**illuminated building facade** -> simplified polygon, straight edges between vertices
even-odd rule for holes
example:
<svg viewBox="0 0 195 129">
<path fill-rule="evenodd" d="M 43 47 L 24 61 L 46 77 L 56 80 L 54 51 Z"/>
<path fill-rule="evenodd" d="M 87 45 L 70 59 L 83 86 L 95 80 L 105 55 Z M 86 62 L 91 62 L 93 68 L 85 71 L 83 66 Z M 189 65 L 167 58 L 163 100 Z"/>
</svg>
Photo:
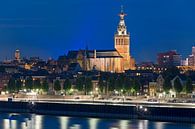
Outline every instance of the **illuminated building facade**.
<svg viewBox="0 0 195 129">
<path fill-rule="evenodd" d="M 95 69 L 100 71 L 111 72 L 115 72 L 120 73 L 125 71 L 126 70 L 135 69 L 135 62 L 133 58 L 131 57 L 130 52 L 130 35 L 127 31 L 127 27 L 126 27 L 124 18 L 126 15 L 123 11 L 123 9 L 122 8 L 120 15 L 119 13 L 120 19 L 119 24 L 117 28 L 117 31 L 114 37 L 114 45 L 115 49 L 111 50 L 91 50 L 85 49 L 87 50 L 69 51 L 69 52 L 67 56 L 70 61 L 70 63 L 79 63 L 83 70 L 91 70 Z"/>
<path fill-rule="evenodd" d="M 166 67 L 164 68 L 175 66 L 180 66 L 181 64 L 181 55 L 176 52 L 178 51 L 173 50 L 171 51 L 166 52 L 162 53 L 159 53 L 157 59 L 158 65 L 161 67 Z"/>
<path fill-rule="evenodd" d="M 193 46 L 192 49 L 192 55 L 189 55 L 188 62 L 188 66 L 195 66 L 195 46 Z"/>
<path fill-rule="evenodd" d="M 17 49 L 15 52 L 15 59 L 16 61 L 20 61 L 20 50 Z"/>
<path fill-rule="evenodd" d="M 122 60 L 124 68 L 123 69 L 125 70 L 134 69 L 135 65 L 135 61 L 134 60 L 131 56 L 130 51 L 130 35 L 127 31 L 127 27 L 126 27 L 124 18 L 126 15 L 123 11 L 123 10 L 122 8 L 120 15 L 119 13 L 120 19 L 120 21 L 117 29 L 117 33 L 116 33 L 114 38 L 115 42 L 115 48 L 119 53 L 122 57 Z"/>
</svg>

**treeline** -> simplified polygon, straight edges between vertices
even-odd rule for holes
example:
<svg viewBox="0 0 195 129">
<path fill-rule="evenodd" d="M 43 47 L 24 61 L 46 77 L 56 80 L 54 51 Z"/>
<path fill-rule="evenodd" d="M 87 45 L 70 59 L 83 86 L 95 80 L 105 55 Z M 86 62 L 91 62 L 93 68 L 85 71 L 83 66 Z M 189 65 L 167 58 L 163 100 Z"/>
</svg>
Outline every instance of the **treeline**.
<svg viewBox="0 0 195 129">
<path fill-rule="evenodd" d="M 28 79 L 23 80 L 15 78 L 12 77 L 9 81 L 8 84 L 5 89 L 11 93 L 26 89 L 27 90 L 41 90 L 44 92 L 48 92 L 49 90 L 59 92 L 61 91 L 70 95 L 73 90 L 76 91 L 84 93 L 86 95 L 93 91 L 95 87 L 93 87 L 93 83 L 97 83 L 98 89 L 98 93 L 102 94 L 106 94 L 115 92 L 116 91 L 122 94 L 137 95 L 137 93 L 142 93 L 141 89 L 143 89 L 143 85 L 147 84 L 151 81 L 156 81 L 156 78 L 150 79 L 146 77 L 137 76 L 135 77 L 131 77 L 126 74 L 106 73 L 101 73 L 100 76 L 86 76 L 82 75 L 71 79 L 68 78 L 64 79 L 57 79 L 50 81 L 44 79 L 42 80 L 38 79 L 34 79 L 31 77 L 26 78 Z M 185 81 L 181 80 L 179 77 L 181 74 L 179 69 L 175 68 L 170 68 L 163 72 L 162 75 L 164 79 L 163 90 L 163 91 L 169 94 L 170 90 L 175 90 L 178 94 L 182 92 L 188 93 L 192 93 L 194 88 L 192 84 L 192 79 L 187 75 L 186 74 L 182 74 L 183 77 L 184 75 Z M 177 77 L 174 81 L 174 84 L 173 82 L 173 78 L 174 78 Z"/>
<path fill-rule="evenodd" d="M 189 75 L 179 73 L 181 72 L 178 68 L 174 67 L 168 69 L 163 73 L 162 74 L 164 78 L 163 90 L 167 93 L 169 93 L 170 90 L 173 90 L 178 94 L 182 93 L 180 92 L 187 93 L 192 93 L 194 89 L 193 85 L 192 80 L 189 76 Z M 181 79 L 180 76 L 183 76 L 184 80 Z M 176 77 L 176 78 L 174 81 L 173 79 Z"/>
</svg>

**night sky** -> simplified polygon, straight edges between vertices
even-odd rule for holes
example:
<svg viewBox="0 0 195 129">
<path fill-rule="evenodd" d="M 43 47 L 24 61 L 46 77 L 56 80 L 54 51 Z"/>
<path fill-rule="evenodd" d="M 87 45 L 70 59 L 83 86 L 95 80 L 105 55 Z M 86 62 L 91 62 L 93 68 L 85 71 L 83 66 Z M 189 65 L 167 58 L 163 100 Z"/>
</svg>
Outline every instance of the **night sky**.
<svg viewBox="0 0 195 129">
<path fill-rule="evenodd" d="M 119 20 L 118 14 L 120 11 L 120 6 L 124 4 L 124 10 L 128 15 L 126 18 L 126 24 L 131 35 L 131 48 L 132 54 L 138 62 L 145 61 L 156 61 L 156 53 L 171 50 L 176 50 L 185 57 L 191 53 L 191 48 L 195 40 L 195 0 L 0 0 L 0 59 L 2 60 L 6 58 L 13 58 L 13 54 L 16 48 L 20 49 L 23 57 L 36 56 L 46 59 L 50 57 L 57 59 L 58 56 L 66 53 L 70 50 L 83 49 L 88 45 L 89 49 L 113 49 L 114 45 L 114 36 Z"/>
</svg>

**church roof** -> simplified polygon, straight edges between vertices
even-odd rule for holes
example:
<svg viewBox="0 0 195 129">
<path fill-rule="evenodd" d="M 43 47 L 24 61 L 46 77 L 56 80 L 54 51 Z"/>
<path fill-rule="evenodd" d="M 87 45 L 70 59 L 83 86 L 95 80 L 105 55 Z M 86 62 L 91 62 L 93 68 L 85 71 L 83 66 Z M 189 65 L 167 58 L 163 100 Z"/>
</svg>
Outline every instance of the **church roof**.
<svg viewBox="0 0 195 129">
<path fill-rule="evenodd" d="M 83 55 L 84 57 L 86 54 L 87 58 L 94 58 L 96 53 L 96 58 L 122 58 L 122 57 L 118 52 L 118 51 L 114 49 L 112 50 L 83 50 L 73 51 L 69 51 L 67 57 L 68 55 L 68 58 L 72 59 L 77 58 L 77 57 L 79 53 Z"/>
<path fill-rule="evenodd" d="M 113 50 L 96 50 L 96 58 L 122 58 L 122 56 L 117 52 L 119 51 Z M 88 52 L 89 56 L 87 57 L 91 58 L 94 58 L 95 54 L 95 50 L 90 51 Z"/>
<path fill-rule="evenodd" d="M 78 52 L 80 51 L 69 51 L 67 57 L 71 59 L 77 58 Z"/>
</svg>

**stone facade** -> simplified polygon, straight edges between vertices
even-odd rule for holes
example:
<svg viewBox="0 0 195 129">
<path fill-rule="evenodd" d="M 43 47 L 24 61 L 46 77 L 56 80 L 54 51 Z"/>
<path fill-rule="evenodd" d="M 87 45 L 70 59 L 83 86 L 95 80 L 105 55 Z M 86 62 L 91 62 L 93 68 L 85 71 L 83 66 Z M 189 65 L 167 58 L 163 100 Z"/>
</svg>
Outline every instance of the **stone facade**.
<svg viewBox="0 0 195 129">
<path fill-rule="evenodd" d="M 124 18 L 126 15 L 123 11 L 123 9 L 119 15 L 120 16 L 120 20 L 119 24 L 117 28 L 117 33 L 116 33 L 114 38 L 115 44 L 115 48 L 123 58 L 122 61 L 123 59 L 122 63 L 123 61 L 124 70 L 135 69 L 135 62 L 133 58 L 131 57 L 130 50 L 130 35 L 131 34 L 127 33 L 127 27 L 126 27 Z"/>
</svg>

